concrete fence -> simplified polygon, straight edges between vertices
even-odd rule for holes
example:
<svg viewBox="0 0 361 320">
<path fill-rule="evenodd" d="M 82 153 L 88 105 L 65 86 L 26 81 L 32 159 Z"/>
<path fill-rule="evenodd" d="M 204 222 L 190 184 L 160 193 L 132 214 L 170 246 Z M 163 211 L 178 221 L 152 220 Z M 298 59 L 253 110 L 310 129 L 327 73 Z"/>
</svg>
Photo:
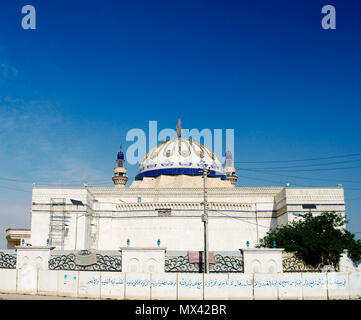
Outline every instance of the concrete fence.
<svg viewBox="0 0 361 320">
<path fill-rule="evenodd" d="M 0 293 L 14 293 L 93 298 L 100 299 L 133 299 L 156 300 L 226 300 L 230 299 L 241 300 L 265 299 L 269 300 L 304 299 L 355 299 L 361 297 L 361 272 L 342 273 L 338 272 L 320 273 L 277 273 L 269 274 L 261 273 L 249 274 L 245 273 L 213 274 L 169 273 L 131 273 L 80 271 L 56 271 L 31 268 L 21 268 L 19 269 L 0 269 Z"/>
</svg>

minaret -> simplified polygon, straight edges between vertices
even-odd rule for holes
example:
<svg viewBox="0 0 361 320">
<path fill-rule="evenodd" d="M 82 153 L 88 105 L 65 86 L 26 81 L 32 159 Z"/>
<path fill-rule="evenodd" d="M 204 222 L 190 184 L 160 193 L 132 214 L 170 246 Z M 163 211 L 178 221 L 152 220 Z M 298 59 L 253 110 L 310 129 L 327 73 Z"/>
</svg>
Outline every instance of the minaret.
<svg viewBox="0 0 361 320">
<path fill-rule="evenodd" d="M 128 180 L 128 178 L 126 174 L 126 169 L 124 166 L 125 159 L 124 157 L 124 153 L 122 152 L 122 148 L 120 145 L 120 150 L 117 155 L 117 161 L 116 159 L 117 165 L 117 166 L 114 170 L 114 176 L 112 177 L 115 187 L 124 187 Z"/>
<path fill-rule="evenodd" d="M 232 153 L 230 151 L 226 151 L 225 155 L 226 159 L 225 172 L 227 179 L 228 180 L 234 185 L 235 185 L 238 179 L 238 177 L 236 174 L 236 170 L 234 166 L 233 165 Z"/>
</svg>

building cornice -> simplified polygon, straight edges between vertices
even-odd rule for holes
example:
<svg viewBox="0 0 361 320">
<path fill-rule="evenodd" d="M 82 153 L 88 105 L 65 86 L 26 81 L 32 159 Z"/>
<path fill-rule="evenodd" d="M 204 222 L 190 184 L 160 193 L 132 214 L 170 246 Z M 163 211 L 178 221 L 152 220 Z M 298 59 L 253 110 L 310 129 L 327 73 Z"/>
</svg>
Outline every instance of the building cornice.
<svg viewBox="0 0 361 320">
<path fill-rule="evenodd" d="M 6 239 L 9 240 L 17 240 L 23 238 L 30 238 L 31 232 L 31 230 L 30 229 L 20 228 L 9 228 L 7 229 L 6 230 Z"/>
<path fill-rule="evenodd" d="M 152 209 L 156 210 L 167 209 L 167 208 L 172 209 L 182 209 L 186 210 L 193 209 L 203 209 L 203 202 L 143 202 L 141 203 L 124 203 L 116 204 L 116 208 L 119 210 L 124 210 L 147 209 Z M 253 210 L 253 204 L 241 203 L 216 202 L 211 201 L 208 204 L 208 209 L 224 209 Z"/>
<path fill-rule="evenodd" d="M 203 196 L 204 188 L 158 188 L 156 189 L 150 188 L 89 188 L 89 192 L 95 197 L 128 196 L 140 195 L 149 196 L 162 196 L 160 195 L 176 197 L 191 196 L 196 197 Z M 279 193 L 282 189 L 282 187 L 273 187 L 257 188 L 259 187 L 250 188 L 207 188 L 207 192 L 209 196 L 213 196 L 232 195 L 244 197 L 251 196 L 251 197 L 258 196 L 256 197 L 267 196 L 274 196 Z"/>
</svg>

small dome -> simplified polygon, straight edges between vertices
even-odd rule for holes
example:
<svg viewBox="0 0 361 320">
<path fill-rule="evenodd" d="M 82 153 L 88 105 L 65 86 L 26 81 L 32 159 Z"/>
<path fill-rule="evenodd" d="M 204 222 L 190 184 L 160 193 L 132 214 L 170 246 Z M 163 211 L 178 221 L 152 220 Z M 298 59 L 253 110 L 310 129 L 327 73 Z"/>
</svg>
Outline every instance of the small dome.
<svg viewBox="0 0 361 320">
<path fill-rule="evenodd" d="M 221 162 L 213 152 L 198 142 L 182 138 L 176 138 L 171 140 L 167 140 L 151 150 L 145 157 L 140 164 L 137 176 L 136 175 L 135 180 L 140 180 L 144 177 L 153 177 L 161 175 L 178 175 L 182 174 L 187 175 L 203 175 L 203 169 L 205 165 L 210 168 L 209 176 L 214 177 L 226 178 Z"/>
</svg>

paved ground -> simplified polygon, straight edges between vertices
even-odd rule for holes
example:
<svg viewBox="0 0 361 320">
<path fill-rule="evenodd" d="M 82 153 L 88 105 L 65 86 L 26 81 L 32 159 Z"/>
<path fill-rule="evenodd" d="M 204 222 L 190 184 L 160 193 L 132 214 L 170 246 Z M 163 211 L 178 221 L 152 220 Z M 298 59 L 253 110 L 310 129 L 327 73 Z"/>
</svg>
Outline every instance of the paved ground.
<svg viewBox="0 0 361 320">
<path fill-rule="evenodd" d="M 13 294 L 0 294 L 0 300 L 91 300 L 93 299 L 77 298 L 66 297 L 52 296 L 47 296 L 33 295 Z"/>
</svg>

